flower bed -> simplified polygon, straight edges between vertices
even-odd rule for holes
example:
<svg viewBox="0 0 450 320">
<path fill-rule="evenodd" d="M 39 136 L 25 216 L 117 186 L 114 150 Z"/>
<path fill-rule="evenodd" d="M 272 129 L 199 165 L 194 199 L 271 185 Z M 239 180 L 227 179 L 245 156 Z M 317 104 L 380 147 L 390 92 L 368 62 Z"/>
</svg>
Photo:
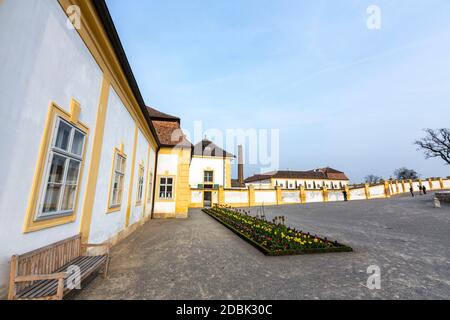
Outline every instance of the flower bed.
<svg viewBox="0 0 450 320">
<path fill-rule="evenodd" d="M 214 208 L 202 210 L 207 214 L 234 232 L 239 236 L 267 255 L 273 256 L 318 253 L 337 252 L 351 252 L 352 248 L 341 244 L 336 241 L 331 241 L 326 238 L 323 239 L 317 236 L 302 232 L 279 223 L 268 222 L 265 218 L 252 217 L 246 212 L 242 210 L 237 210 L 230 207 L 220 206 L 215 206 Z"/>
</svg>

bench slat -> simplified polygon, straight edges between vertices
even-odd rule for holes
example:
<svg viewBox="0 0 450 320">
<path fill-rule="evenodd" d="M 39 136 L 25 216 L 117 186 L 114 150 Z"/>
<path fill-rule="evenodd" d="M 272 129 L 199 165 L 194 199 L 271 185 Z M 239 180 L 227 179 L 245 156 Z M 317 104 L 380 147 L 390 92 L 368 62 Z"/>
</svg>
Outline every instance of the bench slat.
<svg viewBox="0 0 450 320">
<path fill-rule="evenodd" d="M 17 298 L 22 299 L 29 299 L 52 296 L 56 295 L 57 290 L 58 282 L 57 280 L 48 280 L 44 281 L 39 281 L 35 283 L 31 286 L 22 291 L 17 294 Z M 70 266 L 75 265 L 79 266 L 81 270 L 81 281 L 83 280 L 100 267 L 105 264 L 108 258 L 107 256 L 97 256 L 91 257 L 83 256 L 69 263 L 65 266 L 61 268 L 58 272 L 63 272 L 67 270 Z M 64 291 L 67 292 L 71 290 L 67 288 L 67 283 L 65 283 Z"/>
</svg>

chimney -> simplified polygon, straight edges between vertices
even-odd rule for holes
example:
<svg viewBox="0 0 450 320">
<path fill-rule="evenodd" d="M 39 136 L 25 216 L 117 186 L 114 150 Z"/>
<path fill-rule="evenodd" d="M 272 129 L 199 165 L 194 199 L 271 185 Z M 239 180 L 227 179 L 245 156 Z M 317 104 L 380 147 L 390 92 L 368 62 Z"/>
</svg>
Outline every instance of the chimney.
<svg viewBox="0 0 450 320">
<path fill-rule="evenodd" d="M 244 183 L 244 172 L 243 153 L 243 149 L 242 145 L 239 145 L 238 148 L 238 181 L 240 185 L 243 185 Z"/>
</svg>

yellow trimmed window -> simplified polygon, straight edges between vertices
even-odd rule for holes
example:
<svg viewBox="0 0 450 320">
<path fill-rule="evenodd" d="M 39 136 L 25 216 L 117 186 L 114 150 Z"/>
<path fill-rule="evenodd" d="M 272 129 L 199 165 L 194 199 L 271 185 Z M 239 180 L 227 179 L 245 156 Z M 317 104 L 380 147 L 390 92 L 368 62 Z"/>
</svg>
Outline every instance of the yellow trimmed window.
<svg viewBox="0 0 450 320">
<path fill-rule="evenodd" d="M 159 186 L 159 198 L 162 199 L 173 199 L 173 191 L 174 179 L 171 177 L 160 177 Z"/>
<path fill-rule="evenodd" d="M 213 183 L 214 179 L 214 172 L 212 171 L 204 171 L 204 183 Z"/>
<path fill-rule="evenodd" d="M 60 117 L 56 117 L 54 131 L 45 166 L 44 184 L 42 189 L 36 218 L 37 220 L 73 214 L 75 209 L 76 195 L 78 190 L 81 170 L 83 159 L 83 153 L 86 137 L 86 133 L 80 130 L 72 124 Z"/>
<path fill-rule="evenodd" d="M 138 185 L 137 194 L 137 198 L 136 202 L 138 205 L 142 203 L 143 194 L 144 186 L 144 172 L 145 170 L 143 165 L 139 165 L 138 178 Z"/>
<path fill-rule="evenodd" d="M 114 154 L 114 160 L 113 169 L 112 182 L 109 199 L 109 208 L 111 209 L 120 208 L 122 203 L 123 188 L 124 184 L 126 165 L 126 158 L 124 154 L 116 150 Z"/>
</svg>

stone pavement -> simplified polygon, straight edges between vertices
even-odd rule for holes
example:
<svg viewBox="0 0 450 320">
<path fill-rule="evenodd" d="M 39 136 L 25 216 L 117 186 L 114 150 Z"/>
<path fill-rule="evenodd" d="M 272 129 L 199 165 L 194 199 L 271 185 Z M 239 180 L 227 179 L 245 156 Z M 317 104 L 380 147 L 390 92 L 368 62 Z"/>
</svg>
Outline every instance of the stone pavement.
<svg viewBox="0 0 450 320">
<path fill-rule="evenodd" d="M 387 199 L 341 203 L 323 203 L 274 207 L 265 207 L 266 216 L 285 215 L 289 225 L 336 240 L 351 246 L 356 252 L 280 257 L 267 257 L 199 210 L 191 210 L 189 220 L 152 220 L 113 249 L 109 278 L 97 277 L 71 298 L 78 299 L 450 299 L 450 205 L 437 209 L 433 207 L 433 194 L 412 198 L 406 196 Z M 367 269 L 370 265 L 378 265 L 381 269 L 381 290 L 370 290 L 365 287 L 368 276 Z M 252 208 L 255 214 L 259 208 Z"/>
</svg>

